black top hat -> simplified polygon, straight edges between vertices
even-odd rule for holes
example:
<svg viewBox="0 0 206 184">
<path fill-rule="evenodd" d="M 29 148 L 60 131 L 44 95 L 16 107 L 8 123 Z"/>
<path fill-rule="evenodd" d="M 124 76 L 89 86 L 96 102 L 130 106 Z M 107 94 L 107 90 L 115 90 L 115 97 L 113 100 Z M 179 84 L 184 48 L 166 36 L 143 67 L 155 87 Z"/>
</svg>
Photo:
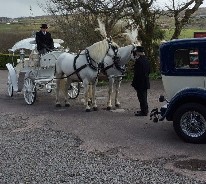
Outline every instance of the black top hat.
<svg viewBox="0 0 206 184">
<path fill-rule="evenodd" d="M 42 24 L 40 28 L 47 29 L 48 28 L 47 24 Z"/>
<path fill-rule="evenodd" d="M 135 51 L 138 52 L 145 52 L 144 47 L 142 46 L 136 46 L 136 47 Z"/>
</svg>

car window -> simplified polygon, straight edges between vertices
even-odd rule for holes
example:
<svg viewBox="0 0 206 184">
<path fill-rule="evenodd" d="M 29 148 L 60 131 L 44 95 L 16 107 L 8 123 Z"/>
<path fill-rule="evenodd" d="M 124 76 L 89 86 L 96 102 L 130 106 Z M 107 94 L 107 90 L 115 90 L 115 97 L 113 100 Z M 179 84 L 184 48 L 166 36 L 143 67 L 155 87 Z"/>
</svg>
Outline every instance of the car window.
<svg viewBox="0 0 206 184">
<path fill-rule="evenodd" d="M 198 49 L 177 49 L 175 52 L 175 57 L 174 55 L 175 67 L 177 69 L 188 69 L 186 70 L 193 69 L 198 69 L 199 67 L 199 54 Z"/>
</svg>

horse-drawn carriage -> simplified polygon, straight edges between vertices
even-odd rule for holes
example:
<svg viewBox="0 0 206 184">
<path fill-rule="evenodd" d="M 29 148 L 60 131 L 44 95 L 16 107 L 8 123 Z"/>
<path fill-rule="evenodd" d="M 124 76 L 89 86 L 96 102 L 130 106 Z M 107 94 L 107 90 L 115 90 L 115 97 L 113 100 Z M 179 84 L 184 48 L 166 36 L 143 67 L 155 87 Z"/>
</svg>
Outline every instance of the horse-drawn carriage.
<svg viewBox="0 0 206 184">
<path fill-rule="evenodd" d="M 107 108 L 109 111 L 112 106 L 111 99 L 114 83 L 115 85 L 115 106 L 119 108 L 120 104 L 118 99 L 119 89 L 123 74 L 125 64 L 129 61 L 136 46 L 135 42 L 136 40 L 137 30 L 133 30 L 128 36 L 133 44 L 120 48 L 110 37 L 108 38 L 103 23 L 98 29 L 104 38 L 102 41 L 97 42 L 92 45 L 87 47 L 78 54 L 69 53 L 59 50 L 48 53 L 36 59 L 35 57 L 38 56 L 35 52 L 34 48 L 30 49 L 30 44 L 29 49 L 34 51 L 31 55 L 29 59 L 22 57 L 19 64 L 15 67 L 10 63 L 6 64 L 9 71 L 8 80 L 8 90 L 9 96 L 12 96 L 14 91 L 18 92 L 23 91 L 25 100 L 28 104 L 33 104 L 36 98 L 36 91 L 45 88 L 49 92 L 56 87 L 56 105 L 57 107 L 61 106 L 59 98 L 60 84 L 61 79 L 65 78 L 66 80 L 63 92 L 64 94 L 64 100 L 65 106 L 69 106 L 68 96 L 71 98 L 76 98 L 79 93 L 80 84 L 79 82 L 82 81 L 82 85 L 84 89 L 84 94 L 86 109 L 86 111 L 90 111 L 91 107 L 95 110 L 97 109 L 96 98 L 95 99 L 96 87 L 100 71 L 104 71 L 109 80 L 109 84 Z M 34 43 L 30 39 L 29 44 Z M 78 83 L 73 83 L 76 79 Z M 16 44 L 20 50 L 19 44 L 17 44 Z M 30 62 L 36 60 L 39 62 Z M 36 63 L 31 66 L 30 63 Z M 54 75 L 54 68 L 55 70 L 55 78 Z M 57 42 L 58 45 L 61 42 Z M 68 88 L 70 91 L 68 94 Z"/>
<path fill-rule="evenodd" d="M 109 38 L 106 38 L 88 47 L 84 50 L 77 54 L 64 52 L 64 50 L 58 49 L 40 56 L 38 54 L 36 50 L 35 38 L 29 38 L 16 43 L 10 51 L 14 52 L 21 49 L 27 49 L 32 50 L 29 58 L 25 58 L 23 52 L 20 53 L 20 57 L 19 62 L 15 67 L 12 62 L 6 64 L 8 71 L 8 92 L 9 96 L 13 96 L 14 92 L 23 92 L 26 103 L 30 105 L 34 103 L 36 99 L 37 91 L 40 90 L 46 89 L 47 92 L 51 92 L 54 89 L 56 89 L 56 107 L 61 106 L 59 101 L 60 81 L 63 79 L 67 79 L 63 90 L 65 103 L 65 106 L 69 106 L 68 98 L 75 98 L 79 95 L 80 89 L 80 85 L 81 81 L 84 88 L 84 95 L 85 99 L 86 109 L 88 111 L 90 110 L 89 99 L 89 86 L 92 86 L 92 104 L 94 109 L 96 109 L 95 90 L 96 85 L 98 81 L 97 79 L 100 71 L 102 62 L 106 56 L 110 58 L 113 64 L 114 58 L 118 58 L 118 45 Z M 60 46 L 63 41 L 59 39 L 54 39 L 54 45 Z"/>
<path fill-rule="evenodd" d="M 174 40 L 169 42 L 163 43 L 160 47 L 160 59 L 162 79 L 164 87 L 168 100 L 163 97 L 165 96 L 160 96 L 159 101 L 161 102 L 166 101 L 167 103 L 161 108 L 159 113 L 157 108 L 151 111 L 151 116 L 155 122 L 166 119 L 173 122 L 174 129 L 180 138 L 187 142 L 195 143 L 206 142 L 206 38 L 193 38 L 195 39 L 190 39 Z"/>
<path fill-rule="evenodd" d="M 14 92 L 23 92 L 26 103 L 30 105 L 34 103 L 36 99 L 37 91 L 45 89 L 49 93 L 56 88 L 55 77 L 54 79 L 55 68 L 55 64 L 59 55 L 65 51 L 61 48 L 60 44 L 64 41 L 60 39 L 54 39 L 54 44 L 55 50 L 47 53 L 44 55 L 39 56 L 39 55 L 36 49 L 35 38 L 28 38 L 20 41 L 15 44 L 9 51 L 13 52 L 20 51 L 20 59 L 17 60 L 17 64 L 15 67 L 12 61 L 6 64 L 8 71 L 8 80 L 7 84 L 9 96 L 13 96 Z M 80 87 L 79 83 L 71 83 L 68 89 L 68 94 L 70 98 L 75 98 L 79 95 Z M 31 52 L 28 58 L 25 58 L 25 50 L 29 50 Z"/>
</svg>

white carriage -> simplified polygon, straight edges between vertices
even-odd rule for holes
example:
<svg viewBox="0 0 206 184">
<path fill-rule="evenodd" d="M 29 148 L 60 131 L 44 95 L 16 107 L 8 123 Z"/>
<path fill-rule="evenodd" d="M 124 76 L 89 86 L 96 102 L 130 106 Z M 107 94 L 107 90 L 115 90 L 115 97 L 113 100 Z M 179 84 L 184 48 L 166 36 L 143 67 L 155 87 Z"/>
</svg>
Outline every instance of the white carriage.
<svg viewBox="0 0 206 184">
<path fill-rule="evenodd" d="M 59 55 L 64 52 L 65 52 L 60 44 L 64 41 L 60 39 L 54 39 L 54 45 L 56 49 L 54 51 L 46 53 L 45 55 L 39 56 L 36 49 L 35 38 L 28 38 L 20 41 L 15 44 L 9 51 L 13 52 L 20 51 L 20 59 L 17 60 L 17 64 L 15 67 L 12 62 L 6 64 L 8 71 L 8 80 L 7 84 L 9 96 L 13 96 L 14 92 L 23 92 L 25 100 L 27 104 L 31 105 L 35 102 L 38 89 L 39 90 L 45 90 L 49 93 L 56 88 L 55 77 L 54 78 L 55 70 L 55 64 Z M 69 98 L 75 98 L 79 95 L 80 87 L 79 83 L 72 83 L 68 90 Z M 24 50 L 31 50 L 29 58 L 25 58 Z"/>
</svg>

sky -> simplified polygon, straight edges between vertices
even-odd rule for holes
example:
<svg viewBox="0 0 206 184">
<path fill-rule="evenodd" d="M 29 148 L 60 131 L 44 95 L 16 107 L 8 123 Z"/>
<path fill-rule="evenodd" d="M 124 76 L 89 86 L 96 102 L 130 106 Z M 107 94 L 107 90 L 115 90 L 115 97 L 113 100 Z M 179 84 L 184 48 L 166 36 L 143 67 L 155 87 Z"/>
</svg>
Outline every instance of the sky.
<svg viewBox="0 0 206 184">
<path fill-rule="evenodd" d="M 44 3 L 48 0 L 0 0 L 0 17 L 18 18 L 19 17 L 38 16 L 44 15 L 47 13 L 43 11 L 43 9 L 38 5 L 42 4 L 46 4 Z M 165 4 L 165 0 L 156 0 L 159 2 L 164 5 Z M 200 7 L 206 7 L 206 0 L 204 0 L 204 2 L 202 6 Z M 178 0 L 180 1 L 182 0 Z M 166 2 L 168 2 L 167 0 Z M 30 9 L 31 7 L 31 11 Z"/>
<path fill-rule="evenodd" d="M 18 18 L 19 17 L 37 16 L 45 15 L 46 14 L 43 10 L 43 9 L 38 5 L 46 2 L 46 0 L 0 0 L 0 17 Z M 31 7 L 31 11 L 30 9 Z"/>
</svg>

